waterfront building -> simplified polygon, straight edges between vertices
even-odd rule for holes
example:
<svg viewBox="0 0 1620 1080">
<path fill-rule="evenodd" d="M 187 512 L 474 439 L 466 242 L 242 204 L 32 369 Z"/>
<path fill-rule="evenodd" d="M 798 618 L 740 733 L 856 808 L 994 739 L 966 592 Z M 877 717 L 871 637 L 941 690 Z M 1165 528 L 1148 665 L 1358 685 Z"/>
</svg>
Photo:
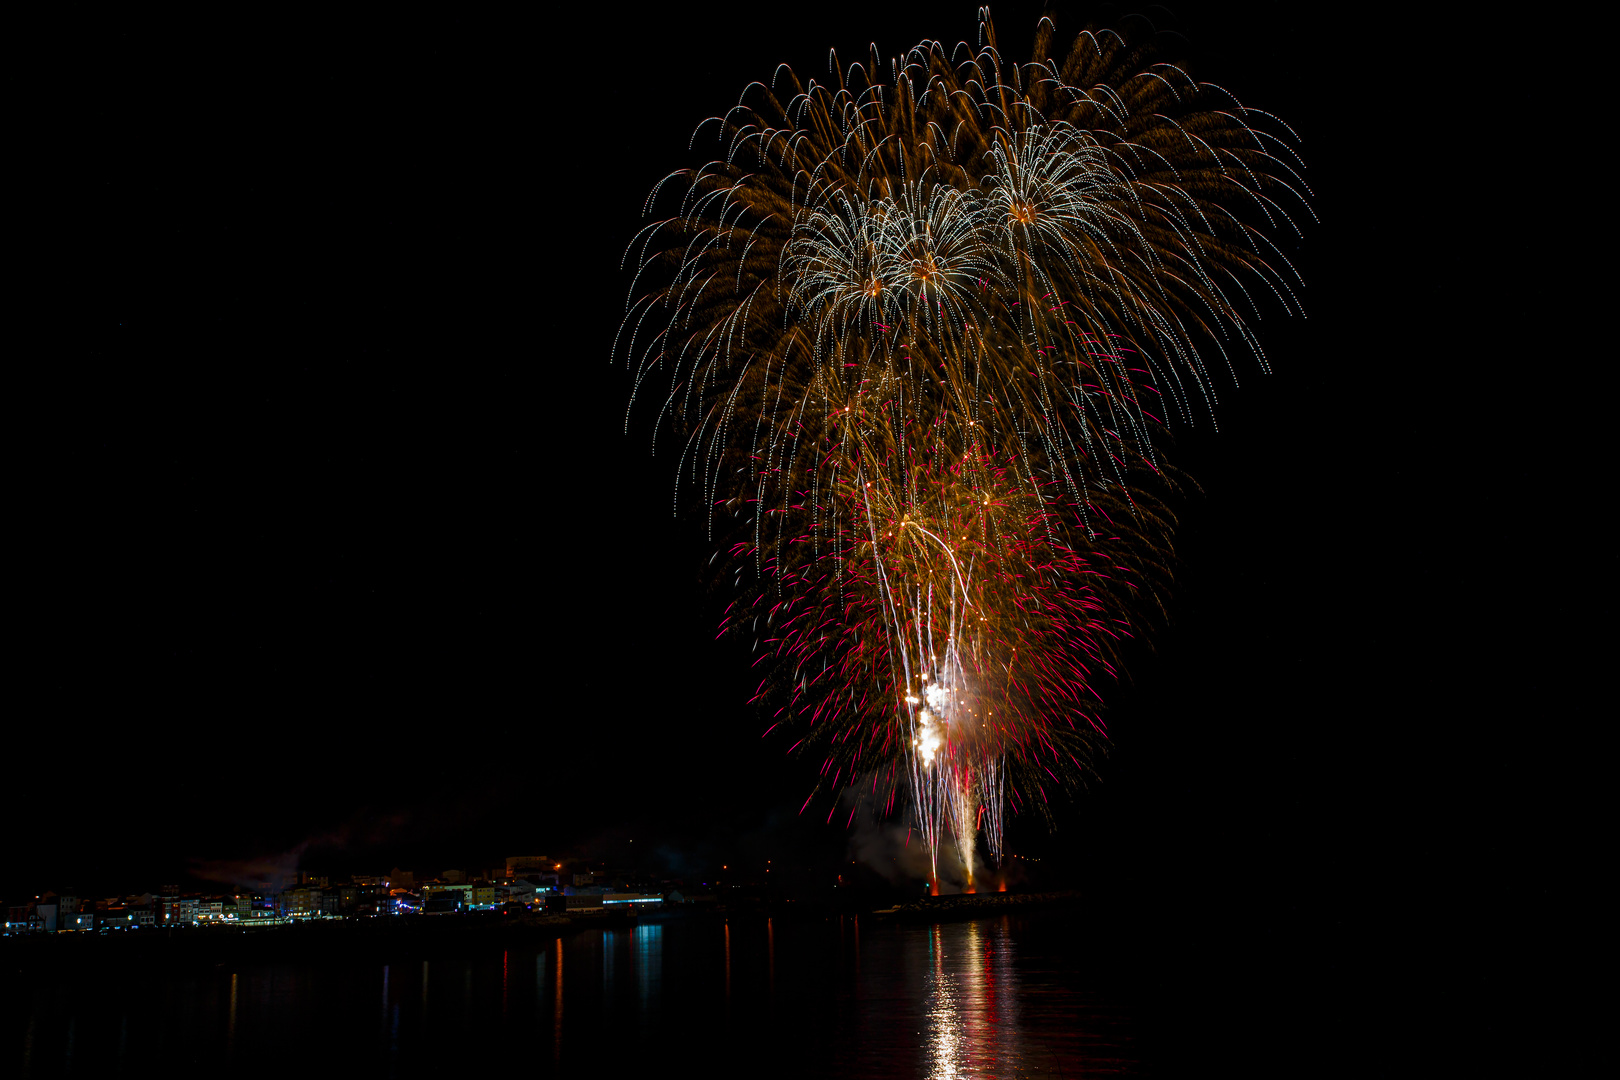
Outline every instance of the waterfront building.
<svg viewBox="0 0 1620 1080">
<path fill-rule="evenodd" d="M 4 926 L 4 934 L 11 936 L 37 932 L 41 926 L 35 901 L 29 901 L 22 904 L 8 906 Z"/>
<path fill-rule="evenodd" d="M 534 900 L 537 889 L 534 883 L 523 878 L 516 878 L 507 883 L 497 886 L 495 890 L 497 902 L 510 903 L 528 903 Z"/>
<path fill-rule="evenodd" d="M 544 855 L 518 856 L 508 857 L 505 861 L 505 878 L 509 880 L 517 878 L 525 878 L 530 875 L 555 871 L 557 867 Z"/>
<path fill-rule="evenodd" d="M 462 894 L 458 891 L 443 890 L 430 894 L 424 893 L 424 901 L 422 909 L 423 914 L 451 914 L 461 912 L 464 908 Z"/>
<path fill-rule="evenodd" d="M 458 901 L 458 911 L 474 903 L 475 886 L 469 883 L 432 882 L 422 886 L 421 895 L 425 903 L 441 897 L 454 895 Z"/>
<path fill-rule="evenodd" d="M 276 909 L 281 916 L 291 918 L 311 918 L 321 913 L 322 890 L 319 886 L 301 885 L 294 888 L 285 890 L 277 896 Z"/>
</svg>

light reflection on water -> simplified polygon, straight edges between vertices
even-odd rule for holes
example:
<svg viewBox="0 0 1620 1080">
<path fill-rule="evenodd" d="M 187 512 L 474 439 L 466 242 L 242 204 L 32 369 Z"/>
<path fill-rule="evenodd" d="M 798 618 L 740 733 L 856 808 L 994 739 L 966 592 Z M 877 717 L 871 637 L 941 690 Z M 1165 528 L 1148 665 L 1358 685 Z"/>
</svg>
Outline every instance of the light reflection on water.
<svg viewBox="0 0 1620 1080">
<path fill-rule="evenodd" d="M 633 1016 L 642 1039 L 677 1033 L 686 1045 L 752 1046 L 774 1055 L 789 1047 L 788 1072 L 809 1075 L 956 1078 L 1072 1075 L 1074 1070 L 1138 1076 L 1130 1019 L 1086 989 L 1084 973 L 1066 969 L 1061 957 L 1039 956 L 1026 979 L 1018 937 L 1029 928 L 1008 918 L 929 926 L 870 925 L 855 917 L 835 918 L 822 925 L 734 917 L 717 925 L 689 921 L 580 935 L 554 943 L 555 957 L 599 951 L 603 962 L 601 982 L 556 985 L 549 1001 L 553 1009 L 568 1001 L 570 1020 L 553 1026 L 555 1062 L 576 1060 L 604 1038 L 622 1039 Z M 666 969 L 679 972 L 679 989 L 666 988 Z"/>
<path fill-rule="evenodd" d="M 1017 1007 L 1018 973 L 1013 961 L 1015 955 L 1005 919 L 983 922 L 971 922 L 947 928 L 939 925 L 928 928 L 928 945 L 931 961 L 928 1009 L 930 1059 L 927 1075 L 933 1080 L 953 1080 L 958 1077 L 1027 1075 L 1028 1067 L 1023 1049 Z"/>
<path fill-rule="evenodd" d="M 957 1076 L 963 1049 L 961 1045 L 962 1026 L 956 988 L 953 977 L 945 969 L 945 952 L 940 926 L 933 926 L 929 937 L 930 975 L 928 1018 L 930 1029 L 931 1068 L 930 1077 L 951 1079 Z"/>
<path fill-rule="evenodd" d="M 699 1056 L 708 1075 L 959 1078 L 1142 1074 L 1134 1047 L 1135 1018 L 1100 992 L 1071 949 L 1076 930 L 1069 920 L 994 919 L 931 926 L 883 924 L 852 916 L 796 920 L 762 915 L 682 918 L 538 939 L 517 938 L 389 963 L 330 960 L 167 974 L 145 995 L 124 994 L 112 980 L 91 985 L 68 979 L 11 988 L 0 1014 L 0 1074 L 29 1076 L 105 1068 L 131 1076 L 180 1052 L 193 1062 L 237 1072 L 292 1066 L 297 1045 L 330 1047 L 336 1062 L 383 1067 L 379 1075 L 416 1075 L 477 1045 L 554 1075 L 589 1066 L 607 1046 L 619 1062 L 654 1062 L 677 1046 Z"/>
<path fill-rule="evenodd" d="M 662 994 L 663 926 L 658 924 L 645 924 L 635 928 L 632 932 L 635 949 L 638 997 L 644 1021 L 650 1018 L 647 1014 L 655 1010 Z"/>
</svg>

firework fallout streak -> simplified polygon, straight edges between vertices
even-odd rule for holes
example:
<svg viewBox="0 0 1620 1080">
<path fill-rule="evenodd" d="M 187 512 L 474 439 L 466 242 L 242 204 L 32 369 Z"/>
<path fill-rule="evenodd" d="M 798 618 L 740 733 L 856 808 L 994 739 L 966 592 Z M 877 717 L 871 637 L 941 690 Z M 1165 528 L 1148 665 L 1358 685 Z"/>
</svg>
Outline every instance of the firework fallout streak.
<svg viewBox="0 0 1620 1080">
<path fill-rule="evenodd" d="M 615 348 L 634 376 L 633 400 L 656 412 L 654 447 L 676 457 L 680 492 L 697 492 L 736 595 L 721 629 L 751 639 L 764 672 L 755 701 L 822 760 L 819 791 L 854 790 L 884 812 L 907 812 L 936 865 L 942 842 L 952 840 L 971 888 L 978 834 L 999 864 L 1005 807 L 1038 806 L 1084 771 L 1104 731 L 1097 688 L 1116 676 L 1119 648 L 1160 605 L 1168 580 L 1175 473 L 1164 457 L 1167 426 L 1213 415 L 1219 370 L 1267 363 L 1252 325 L 1262 304 L 1298 313 L 1298 277 L 1272 236 L 1294 236 L 1309 208 L 1291 131 L 1112 31 L 1082 31 L 1062 60 L 1048 59 L 1054 25 L 1040 21 L 1032 64 L 1004 62 L 986 11 L 977 47 L 926 42 L 902 57 L 829 65 L 830 82 L 802 81 L 785 65 L 693 134 L 714 156 L 659 182 L 646 203 L 654 217 L 626 251 L 635 278 Z"/>
</svg>

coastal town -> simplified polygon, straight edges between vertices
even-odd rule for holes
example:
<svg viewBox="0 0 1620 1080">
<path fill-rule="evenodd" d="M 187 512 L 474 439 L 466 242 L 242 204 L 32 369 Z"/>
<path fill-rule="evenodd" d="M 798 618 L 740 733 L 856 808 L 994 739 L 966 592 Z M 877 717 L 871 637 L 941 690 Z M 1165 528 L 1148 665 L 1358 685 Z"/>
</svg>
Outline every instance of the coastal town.
<svg viewBox="0 0 1620 1080">
<path fill-rule="evenodd" d="M 346 881 L 304 873 L 278 888 L 235 888 L 219 892 L 162 886 L 157 891 L 102 898 L 79 896 L 71 886 L 5 902 L 4 936 L 86 932 L 107 934 L 181 929 L 274 927 L 309 921 L 413 915 L 453 915 L 483 912 L 575 914 L 596 910 L 646 910 L 673 904 L 713 902 L 712 886 L 690 894 L 681 889 L 682 882 L 656 880 L 596 863 L 555 860 L 542 856 L 512 856 L 500 867 L 473 870 L 449 869 L 426 875 L 398 868 L 381 875 L 354 874 Z"/>
</svg>

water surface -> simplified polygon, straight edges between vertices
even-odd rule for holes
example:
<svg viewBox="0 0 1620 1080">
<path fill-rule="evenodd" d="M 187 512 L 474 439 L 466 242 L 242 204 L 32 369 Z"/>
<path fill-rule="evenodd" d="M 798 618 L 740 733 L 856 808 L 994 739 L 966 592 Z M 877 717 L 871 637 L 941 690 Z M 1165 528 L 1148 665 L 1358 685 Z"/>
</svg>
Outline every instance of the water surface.
<svg viewBox="0 0 1620 1080">
<path fill-rule="evenodd" d="M 137 1075 L 155 1067 L 219 1067 L 237 1075 L 308 1066 L 364 1068 L 379 1076 L 406 1076 L 455 1065 L 515 1065 L 546 1073 L 694 1064 L 710 1075 L 905 1077 L 1149 1076 L 1137 1009 L 1104 965 L 1090 962 L 1084 929 L 1062 911 L 936 925 L 882 923 L 847 915 L 805 920 L 771 916 L 674 919 L 547 937 L 468 944 L 461 949 L 388 962 L 325 958 L 186 972 L 74 969 L 7 985 L 3 1069 L 8 1075 Z"/>
</svg>

